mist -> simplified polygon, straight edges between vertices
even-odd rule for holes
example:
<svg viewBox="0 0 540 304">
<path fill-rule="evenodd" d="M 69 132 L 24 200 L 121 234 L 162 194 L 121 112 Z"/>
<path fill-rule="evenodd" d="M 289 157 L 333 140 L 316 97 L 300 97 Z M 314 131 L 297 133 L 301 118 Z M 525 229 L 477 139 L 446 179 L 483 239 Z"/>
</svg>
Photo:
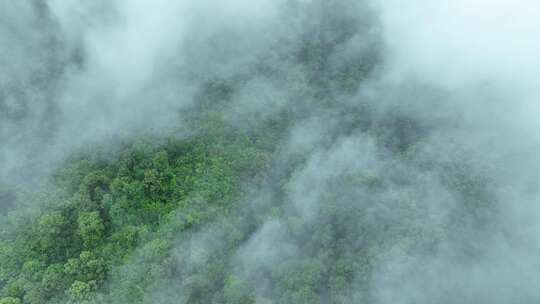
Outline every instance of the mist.
<svg viewBox="0 0 540 304">
<path fill-rule="evenodd" d="M 157 146 L 164 138 L 192 138 L 205 126 L 205 115 L 218 115 L 224 130 L 250 138 L 273 137 L 266 166 L 258 172 L 262 177 L 243 179 L 233 208 L 196 226 L 179 208 L 168 213 L 155 229 L 140 238 L 133 253 L 108 269 L 103 285 L 95 290 L 94 303 L 135 303 L 131 293 L 140 293 L 141 303 L 530 303 L 540 300 L 539 196 L 540 146 L 538 111 L 540 56 L 538 38 L 540 5 L 533 1 L 420 1 L 286 0 L 168 1 L 117 0 L 86 3 L 51 1 L 0 2 L 0 211 L 33 204 L 15 200 L 15 189 L 50 189 L 50 176 L 81 150 L 103 149 L 110 159 L 116 160 L 125 143 L 149 136 Z M 151 250 L 166 240 L 172 244 L 165 249 L 171 275 L 139 265 L 159 264 Z M 214 266 L 228 276 L 212 284 L 200 283 L 206 276 L 215 279 Z M 198 205 L 205 195 L 194 192 L 184 199 L 188 204 Z M 231 290 L 250 289 L 248 302 Z M 177 226 L 193 227 L 182 233 L 172 233 Z M 143 288 L 138 286 L 148 277 L 156 278 Z M 136 292 L 127 285 L 138 283 Z"/>
</svg>

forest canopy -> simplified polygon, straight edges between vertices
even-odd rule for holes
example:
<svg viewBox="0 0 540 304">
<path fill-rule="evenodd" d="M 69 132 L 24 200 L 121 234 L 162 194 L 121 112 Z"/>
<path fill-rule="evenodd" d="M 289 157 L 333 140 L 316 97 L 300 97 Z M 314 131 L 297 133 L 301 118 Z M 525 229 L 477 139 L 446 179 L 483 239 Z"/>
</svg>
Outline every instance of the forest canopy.
<svg viewBox="0 0 540 304">
<path fill-rule="evenodd" d="M 538 230 L 538 140 L 531 130 L 538 125 L 525 114 L 535 108 L 526 103 L 537 95 L 530 66 L 538 66 L 532 55 L 494 44 L 487 27 L 520 45 L 528 46 L 528 35 L 507 35 L 509 29 L 487 17 L 479 21 L 460 9 L 469 2 L 456 0 L 457 6 L 427 4 L 414 0 L 406 8 L 394 1 L 314 0 L 142 1 L 96 1 L 91 3 L 37 0 L 0 4 L 0 110 L 0 304 L 137 303 L 235 304 L 464 303 L 532 303 L 540 300 Z M 454 29 L 456 20 L 478 24 L 477 33 Z M 490 6 L 493 12 L 527 13 L 500 4 Z M 523 71 L 521 78 L 492 66 L 507 65 Z M 483 47 L 497 53 L 488 59 Z"/>
</svg>

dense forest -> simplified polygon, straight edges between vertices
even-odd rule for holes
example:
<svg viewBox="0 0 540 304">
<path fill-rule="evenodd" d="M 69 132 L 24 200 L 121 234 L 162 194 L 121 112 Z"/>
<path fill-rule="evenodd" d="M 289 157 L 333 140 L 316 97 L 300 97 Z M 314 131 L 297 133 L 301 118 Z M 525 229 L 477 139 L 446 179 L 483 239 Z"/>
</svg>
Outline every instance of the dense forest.
<svg viewBox="0 0 540 304">
<path fill-rule="evenodd" d="M 110 2 L 73 6 L 59 1 L 30 1 L 26 4 L 3 4 L 1 42 L 14 44 L 25 61 L 2 59 L 12 77 L 0 77 L 0 171 L 0 304 L 93 303 L 282 304 L 395 303 L 531 303 L 540 300 L 534 206 L 538 193 L 536 146 L 510 119 L 501 119 L 508 108 L 495 93 L 471 85 L 458 89 L 428 80 L 426 75 L 397 81 L 390 74 L 392 46 L 385 34 L 385 20 L 368 1 L 236 1 L 220 4 L 204 0 L 199 6 L 160 1 L 155 4 L 120 0 L 110 12 Z M 180 15 L 190 20 L 182 46 L 175 45 L 176 21 Z M 82 29 L 70 32 L 63 27 L 77 25 L 75 18 L 84 20 Z M 124 20 L 117 30 L 106 30 L 117 18 Z M 480 108 L 489 103 L 491 110 L 475 112 L 468 105 Z M 124 52 L 137 54 L 132 59 L 123 61 Z M 19 40 L 12 34 L 18 30 L 26 35 Z M 148 24 L 137 19 L 144 15 Z"/>
</svg>

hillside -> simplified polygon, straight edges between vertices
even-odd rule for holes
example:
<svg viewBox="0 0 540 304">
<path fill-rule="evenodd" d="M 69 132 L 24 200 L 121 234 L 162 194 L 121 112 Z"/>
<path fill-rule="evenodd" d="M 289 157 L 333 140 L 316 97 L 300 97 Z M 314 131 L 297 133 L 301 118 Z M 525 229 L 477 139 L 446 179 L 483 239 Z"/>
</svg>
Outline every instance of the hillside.
<svg viewBox="0 0 540 304">
<path fill-rule="evenodd" d="M 88 4 L 38 0 L 0 5 L 0 16 L 6 26 L 0 28 L 1 64 L 0 79 L 0 304 L 111 304 L 132 303 L 239 304 L 536 303 L 540 298 L 537 284 L 540 271 L 537 205 L 540 190 L 536 113 L 534 71 L 535 61 L 521 49 L 482 42 L 485 35 L 455 29 L 457 20 L 478 24 L 477 32 L 489 28 L 520 45 L 525 35 L 507 35 L 495 21 L 489 27 L 460 9 L 463 5 L 436 7 L 415 0 L 406 8 L 393 2 L 340 0 L 242 1 L 156 1 L 152 5 L 139 1 L 98 1 Z M 509 8 L 493 5 L 494 12 L 506 12 Z M 524 74 L 506 73 L 508 65 Z"/>
</svg>

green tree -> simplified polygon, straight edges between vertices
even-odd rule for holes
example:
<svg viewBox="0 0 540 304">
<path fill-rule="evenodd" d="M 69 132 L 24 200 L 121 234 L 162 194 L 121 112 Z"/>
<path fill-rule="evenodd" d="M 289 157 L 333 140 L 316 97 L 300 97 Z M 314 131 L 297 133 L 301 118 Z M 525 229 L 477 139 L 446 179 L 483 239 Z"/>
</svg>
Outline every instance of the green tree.
<svg viewBox="0 0 540 304">
<path fill-rule="evenodd" d="M 21 304 L 21 303 L 20 299 L 11 297 L 5 297 L 0 299 L 0 304 Z"/>
<path fill-rule="evenodd" d="M 98 211 L 93 212 L 84 212 L 80 214 L 77 221 L 78 223 L 78 231 L 79 235 L 82 239 L 85 248 L 93 248 L 102 240 L 105 229 L 103 222 Z"/>
<path fill-rule="evenodd" d="M 92 296 L 92 291 L 93 293 L 95 283 L 91 281 L 90 283 L 79 281 L 75 281 L 70 287 L 67 293 L 70 298 L 71 299 L 78 302 L 91 300 Z"/>
</svg>

